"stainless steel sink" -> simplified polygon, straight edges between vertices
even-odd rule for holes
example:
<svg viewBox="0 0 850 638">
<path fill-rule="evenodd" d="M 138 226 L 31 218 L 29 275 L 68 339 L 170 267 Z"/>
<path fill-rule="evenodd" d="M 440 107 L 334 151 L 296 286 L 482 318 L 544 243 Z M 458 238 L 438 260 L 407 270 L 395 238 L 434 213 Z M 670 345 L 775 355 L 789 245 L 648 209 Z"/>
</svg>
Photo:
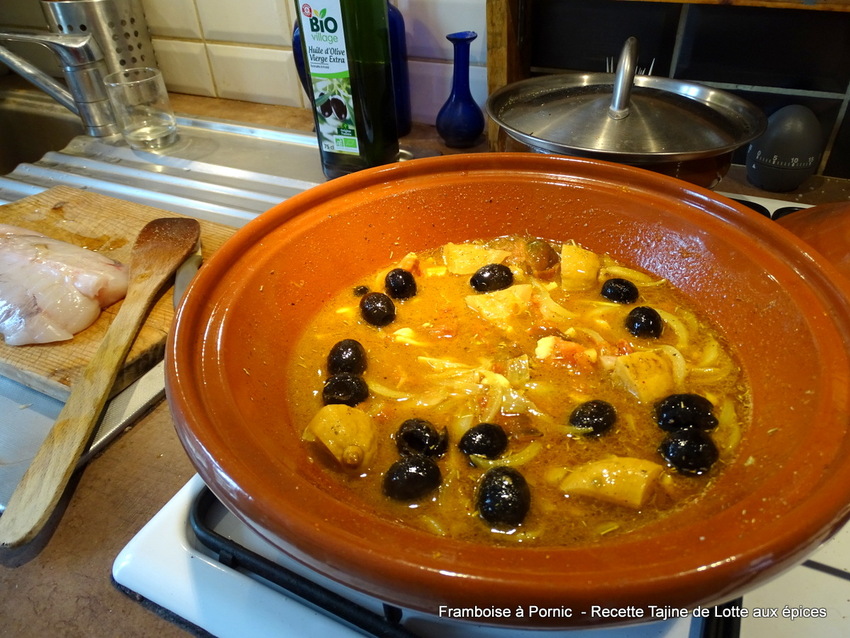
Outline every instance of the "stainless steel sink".
<svg viewBox="0 0 850 638">
<path fill-rule="evenodd" d="M 246 126 L 234 122 L 178 115 L 179 141 L 158 153 L 133 150 L 118 136 L 96 138 L 81 134 L 83 130 L 76 117 L 37 91 L 17 89 L 11 92 L 0 92 L 0 155 L 5 161 L 0 167 L 0 202 L 10 202 L 57 185 L 67 185 L 237 227 L 283 200 L 324 181 L 316 140 L 313 134 L 284 129 Z"/>
<path fill-rule="evenodd" d="M 79 118 L 47 96 L 33 91 L 8 90 L 0 92 L 0 174 L 11 172 L 19 163 L 36 161 L 49 151 L 58 150 L 65 146 L 76 136 L 83 134 L 84 128 Z"/>
</svg>

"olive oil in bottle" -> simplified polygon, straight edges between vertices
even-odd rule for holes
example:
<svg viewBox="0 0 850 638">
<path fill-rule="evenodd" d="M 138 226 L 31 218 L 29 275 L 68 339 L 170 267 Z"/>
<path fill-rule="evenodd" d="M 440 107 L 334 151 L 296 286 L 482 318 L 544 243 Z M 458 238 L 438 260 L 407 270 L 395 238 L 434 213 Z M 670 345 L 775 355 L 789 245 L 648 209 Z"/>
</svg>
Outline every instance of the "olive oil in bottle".
<svg viewBox="0 0 850 638">
<path fill-rule="evenodd" d="M 323 170 L 329 179 L 366 168 L 396 161 L 399 151 L 393 87 L 386 0 L 315 0 L 314 4 L 296 1 L 303 51 L 312 92 L 312 105 Z"/>
</svg>

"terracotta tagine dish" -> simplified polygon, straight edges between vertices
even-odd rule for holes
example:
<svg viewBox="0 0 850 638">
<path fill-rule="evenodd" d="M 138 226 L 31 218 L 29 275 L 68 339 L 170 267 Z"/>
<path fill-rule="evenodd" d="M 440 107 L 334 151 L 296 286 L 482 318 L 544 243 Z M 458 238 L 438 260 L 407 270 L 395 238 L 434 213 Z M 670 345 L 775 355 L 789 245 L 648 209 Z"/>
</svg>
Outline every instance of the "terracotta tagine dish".
<svg viewBox="0 0 850 638">
<path fill-rule="evenodd" d="M 795 565 L 841 527 L 850 513 L 850 312 L 843 276 L 828 260 L 782 226 L 704 188 L 642 169 L 583 158 L 508 153 L 445 156 L 399 163 L 338 178 L 284 201 L 239 230 L 201 269 L 181 304 L 167 350 L 167 394 L 179 437 L 203 480 L 229 509 L 276 546 L 322 574 L 398 606 L 439 616 L 442 607 L 498 609 L 483 622 L 522 627 L 577 627 L 651 620 L 648 614 L 608 617 L 592 609 L 710 606 L 731 600 Z M 302 438 L 306 423 L 296 421 L 287 403 L 293 351 L 312 317 L 338 293 L 412 251 L 507 235 L 528 235 L 559 242 L 570 241 L 671 282 L 733 347 L 750 387 L 751 409 L 734 457 L 697 501 L 631 533 L 613 534 L 590 544 L 484 543 L 423 531 L 386 516 L 345 488 Z M 564 612 L 529 616 L 531 607 Z"/>
</svg>

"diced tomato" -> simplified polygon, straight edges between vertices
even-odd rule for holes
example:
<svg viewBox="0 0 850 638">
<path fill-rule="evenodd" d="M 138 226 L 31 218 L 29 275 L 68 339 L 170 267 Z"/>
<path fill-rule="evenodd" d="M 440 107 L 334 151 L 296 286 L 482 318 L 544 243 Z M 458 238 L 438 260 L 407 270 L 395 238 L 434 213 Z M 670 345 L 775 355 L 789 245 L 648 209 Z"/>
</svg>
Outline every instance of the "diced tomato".
<svg viewBox="0 0 850 638">
<path fill-rule="evenodd" d="M 534 356 L 540 360 L 588 369 L 592 368 L 598 357 L 596 350 L 575 342 L 554 335 L 550 335 L 539 340 Z"/>
</svg>

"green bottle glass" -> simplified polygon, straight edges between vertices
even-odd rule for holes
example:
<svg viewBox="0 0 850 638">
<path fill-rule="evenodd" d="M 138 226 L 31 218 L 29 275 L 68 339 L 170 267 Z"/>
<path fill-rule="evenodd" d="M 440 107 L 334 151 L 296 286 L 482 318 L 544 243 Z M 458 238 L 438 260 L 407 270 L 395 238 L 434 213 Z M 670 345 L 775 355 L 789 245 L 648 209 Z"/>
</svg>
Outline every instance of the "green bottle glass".
<svg viewBox="0 0 850 638">
<path fill-rule="evenodd" d="M 386 0 L 317 0 L 312 4 L 294 0 L 302 36 L 302 48 L 312 91 L 315 124 L 324 174 L 330 179 L 366 168 L 397 161 L 399 150 L 393 88 Z"/>
</svg>

